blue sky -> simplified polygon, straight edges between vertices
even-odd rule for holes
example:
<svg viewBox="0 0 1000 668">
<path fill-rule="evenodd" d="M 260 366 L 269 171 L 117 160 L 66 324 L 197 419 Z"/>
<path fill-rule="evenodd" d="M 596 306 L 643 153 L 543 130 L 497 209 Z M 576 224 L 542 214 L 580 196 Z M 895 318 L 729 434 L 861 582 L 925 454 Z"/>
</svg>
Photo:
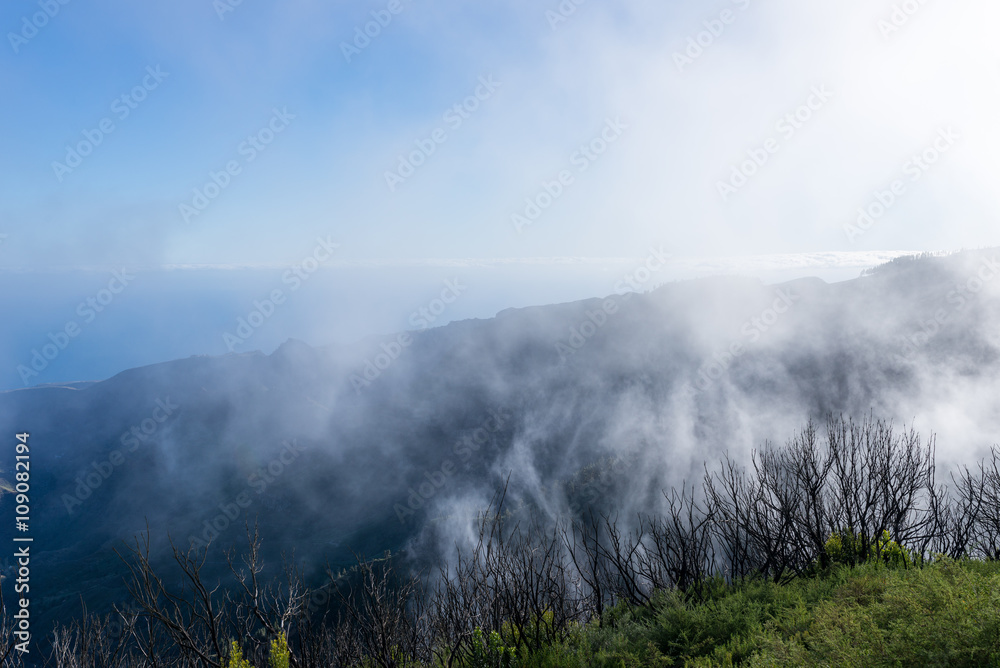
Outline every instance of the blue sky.
<svg viewBox="0 0 1000 668">
<path fill-rule="evenodd" d="M 997 245 L 1000 52 L 991 32 L 1000 16 L 995 3 L 848 0 L 840 3 L 746 0 L 703 2 L 515 1 L 467 3 L 408 0 L 347 3 L 184 0 L 148 3 L 17 0 L 0 7 L 3 141 L 0 166 L 0 281 L 14 271 L 61 272 L 38 282 L 32 317 L 35 338 L 66 318 L 55 304 L 76 303 L 91 293 L 74 269 L 287 266 L 303 260 L 321 235 L 341 244 L 333 264 L 445 262 L 425 286 L 430 291 L 452 271 L 446 262 L 475 260 L 642 258 L 653 244 L 682 259 L 856 252 L 861 267 L 879 252 L 944 250 Z M 540 299 L 579 298 L 599 289 L 601 277 L 552 264 L 558 295 L 520 283 L 468 312 L 486 317 L 497 302 L 520 306 Z M 71 172 L 54 166 L 102 127 L 114 126 Z M 380 17 L 385 24 L 365 47 L 345 57 L 344 46 Z M 385 176 L 416 150 L 421 165 L 390 189 Z M 182 214 L 213 181 L 226 184 L 196 217 Z M 373 293 L 369 310 L 409 314 L 414 297 L 393 305 Z M 209 279 L 190 295 L 236 293 Z M 272 140 L 260 151 L 246 149 L 251 136 Z M 233 313 L 245 309 L 250 293 L 233 296 Z M 859 209 L 879 214 L 858 228 Z M 221 352 L 193 342 L 177 350 Z M 373 334 L 388 324 L 352 328 Z M 800 271 L 822 273 L 823 260 Z M 914 163 L 925 152 L 934 164 Z M 10 354 L 24 356 L 23 341 Z"/>
</svg>

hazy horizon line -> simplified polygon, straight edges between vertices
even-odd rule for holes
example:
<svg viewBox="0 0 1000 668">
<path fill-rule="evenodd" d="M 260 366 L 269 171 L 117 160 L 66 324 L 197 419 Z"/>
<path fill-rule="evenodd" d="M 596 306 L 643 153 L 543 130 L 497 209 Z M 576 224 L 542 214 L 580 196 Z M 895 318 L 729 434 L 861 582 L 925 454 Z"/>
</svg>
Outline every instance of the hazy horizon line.
<svg viewBox="0 0 1000 668">
<path fill-rule="evenodd" d="M 856 251 L 816 251 L 766 254 L 709 256 L 705 255 L 679 256 L 667 254 L 673 267 L 677 268 L 726 270 L 753 268 L 766 270 L 804 268 L 843 268 L 873 266 L 904 256 L 930 253 L 936 256 L 945 256 L 968 249 L 930 251 L 908 250 Z M 539 256 L 534 257 L 466 258 L 367 258 L 331 260 L 325 263 L 325 268 L 378 267 L 402 268 L 415 267 L 481 267 L 508 265 L 552 265 L 627 264 L 634 263 L 642 257 Z M 296 263 L 256 263 L 252 264 L 230 263 L 173 263 L 157 265 L 144 265 L 124 263 L 115 265 L 67 265 L 0 267 L 0 273 L 52 273 L 109 271 L 125 268 L 136 271 L 261 270 L 291 269 Z"/>
</svg>

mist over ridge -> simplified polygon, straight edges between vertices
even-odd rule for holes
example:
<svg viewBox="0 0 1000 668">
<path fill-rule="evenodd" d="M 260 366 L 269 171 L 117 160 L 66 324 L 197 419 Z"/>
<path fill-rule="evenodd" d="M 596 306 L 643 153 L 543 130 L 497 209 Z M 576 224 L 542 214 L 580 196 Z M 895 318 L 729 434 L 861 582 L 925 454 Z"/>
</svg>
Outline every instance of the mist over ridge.
<svg viewBox="0 0 1000 668">
<path fill-rule="evenodd" d="M 618 294 L 570 303 L 504 310 L 494 317 L 368 339 L 352 345 L 318 348 L 291 339 L 270 355 L 254 352 L 183 359 L 130 370 L 102 382 L 37 387 L 0 393 L 0 423 L 6 430 L 30 431 L 35 450 L 36 521 L 41 583 L 53 618 L 76 614 L 81 592 L 99 606 L 123 597 L 113 547 L 149 527 L 155 550 L 165 550 L 167 534 L 180 546 L 211 543 L 209 564 L 222 564 L 222 547 L 240 541 L 243 521 L 257 519 L 273 557 L 286 550 L 315 574 L 324 562 L 348 564 L 352 550 L 368 554 L 400 550 L 429 557 L 466 531 L 463 521 L 486 504 L 499 483 L 509 479 L 511 496 L 554 516 L 571 511 L 573 480 L 595 462 L 615 460 L 626 483 L 597 488 L 595 503 L 615 502 L 623 514 L 658 503 L 660 489 L 700 474 L 702 464 L 729 452 L 740 460 L 766 441 L 784 441 L 807 422 L 832 414 L 875 415 L 937 435 L 938 460 L 943 466 L 978 459 L 997 439 L 1000 414 L 995 402 L 1000 356 L 999 252 L 985 249 L 943 257 L 902 258 L 841 284 L 807 278 L 770 286 L 753 279 L 726 277 L 670 283 L 650 292 Z"/>
</svg>

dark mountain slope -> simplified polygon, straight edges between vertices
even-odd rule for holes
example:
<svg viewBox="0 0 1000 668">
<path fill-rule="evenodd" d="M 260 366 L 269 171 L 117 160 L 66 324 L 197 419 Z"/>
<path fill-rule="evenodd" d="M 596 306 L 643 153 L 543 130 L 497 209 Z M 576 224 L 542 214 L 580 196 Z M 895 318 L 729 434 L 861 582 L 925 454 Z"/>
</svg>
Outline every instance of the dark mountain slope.
<svg viewBox="0 0 1000 668">
<path fill-rule="evenodd" d="M 351 548 L 370 554 L 407 545 L 435 517 L 438 530 L 462 531 L 461 512 L 480 505 L 509 473 L 512 492 L 555 513 L 567 506 L 564 483 L 583 468 L 609 456 L 627 462 L 624 504 L 642 507 L 654 501 L 660 488 L 698 471 L 701 463 L 728 449 L 742 456 L 766 439 L 784 439 L 807 420 L 833 413 L 875 414 L 941 432 L 941 457 L 969 459 L 991 445 L 1000 422 L 996 383 L 1000 370 L 1000 281 L 993 281 L 992 251 L 898 261 L 853 281 L 829 285 L 813 278 L 771 287 L 750 279 L 724 278 L 670 284 L 650 293 L 504 311 L 494 319 L 457 322 L 437 329 L 373 339 L 349 347 L 321 349 L 291 340 L 270 356 L 258 353 L 185 359 L 127 371 L 103 382 L 0 392 L 0 430 L 31 433 L 33 516 L 38 586 L 48 618 L 78 613 L 80 591 L 94 609 L 125 597 L 112 547 L 150 526 L 155 550 L 164 551 L 168 532 L 180 546 L 212 538 L 218 547 L 238 542 L 243 521 L 259 519 L 271 557 L 290 549 L 307 567 L 348 562 Z M 209 563 L 222 564 L 222 550 L 213 546 Z M 9 518 L 12 504 L 5 496 L 0 505 Z"/>
</svg>

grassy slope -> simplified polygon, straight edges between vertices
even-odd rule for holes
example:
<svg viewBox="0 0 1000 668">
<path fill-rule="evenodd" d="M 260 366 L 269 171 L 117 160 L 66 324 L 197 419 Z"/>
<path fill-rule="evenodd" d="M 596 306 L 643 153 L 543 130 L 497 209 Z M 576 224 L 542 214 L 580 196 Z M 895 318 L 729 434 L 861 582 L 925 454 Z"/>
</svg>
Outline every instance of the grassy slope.
<svg viewBox="0 0 1000 668">
<path fill-rule="evenodd" d="M 786 585 L 756 582 L 730 587 L 715 584 L 701 603 L 686 603 L 676 594 L 662 594 L 651 609 L 638 610 L 621 607 L 606 615 L 603 629 L 595 624 L 579 627 L 568 641 L 527 659 L 522 665 L 535 667 L 728 666 L 1000 666 L 1000 563 L 942 561 L 922 568 L 892 569 L 870 563 L 853 569 L 840 568 L 822 577 L 801 579 Z"/>
</svg>

